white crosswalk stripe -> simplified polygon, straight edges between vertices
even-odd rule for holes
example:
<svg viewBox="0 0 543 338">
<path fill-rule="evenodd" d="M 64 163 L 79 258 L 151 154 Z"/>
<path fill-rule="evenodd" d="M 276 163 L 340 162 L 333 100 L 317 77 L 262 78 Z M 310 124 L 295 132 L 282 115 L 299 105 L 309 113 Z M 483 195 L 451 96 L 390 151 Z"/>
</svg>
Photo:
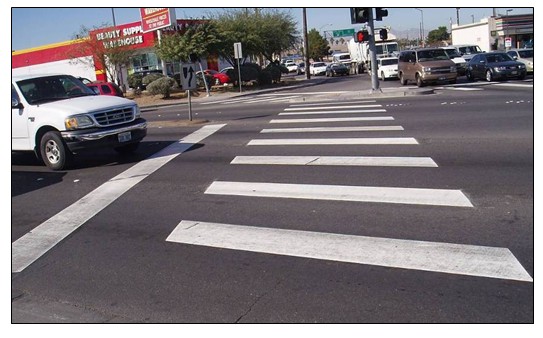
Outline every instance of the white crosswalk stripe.
<svg viewBox="0 0 543 338">
<path fill-rule="evenodd" d="M 170 242 L 270 254 L 388 267 L 454 274 L 529 282 L 534 282 L 532 278 L 508 249 L 504 248 L 434 242 L 407 240 L 294 230 L 182 220 L 166 240 Z"/>
<path fill-rule="evenodd" d="M 401 126 L 360 126 L 358 127 L 323 127 L 301 128 L 270 128 L 264 129 L 259 133 L 292 133 L 315 132 L 343 132 L 366 131 L 402 131 L 405 129 Z"/>
<path fill-rule="evenodd" d="M 254 145 L 401 145 L 399 144 L 411 145 L 418 144 L 416 139 L 408 137 L 398 137 L 394 138 L 326 138 L 304 139 L 257 139 L 251 140 L 248 144 L 249 146 Z"/>
<path fill-rule="evenodd" d="M 320 122 L 324 123 L 335 122 L 344 122 L 367 121 L 387 121 L 394 120 L 394 118 L 390 116 L 381 116 L 379 117 L 357 117 L 335 118 L 314 118 L 292 119 L 272 119 L 269 123 L 318 123 Z"/>
<path fill-rule="evenodd" d="M 386 166 L 409 167 L 437 167 L 437 165 L 430 157 L 395 157 L 373 156 L 346 156 L 342 157 L 336 156 L 236 156 L 231 162 L 231 164 L 244 164 L 267 165 L 302 165 L 317 166 L 321 165 L 344 166 Z"/>
</svg>

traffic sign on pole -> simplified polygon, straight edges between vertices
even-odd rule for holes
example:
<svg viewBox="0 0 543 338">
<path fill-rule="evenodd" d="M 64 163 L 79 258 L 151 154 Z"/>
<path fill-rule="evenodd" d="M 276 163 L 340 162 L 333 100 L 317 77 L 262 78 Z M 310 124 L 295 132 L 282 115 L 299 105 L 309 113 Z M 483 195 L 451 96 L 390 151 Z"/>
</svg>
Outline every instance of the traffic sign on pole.
<svg viewBox="0 0 543 338">
<path fill-rule="evenodd" d="M 181 69 L 181 80 L 182 88 L 185 90 L 190 90 L 195 89 L 197 88 L 196 83 L 196 76 L 193 63 L 183 63 Z"/>
</svg>

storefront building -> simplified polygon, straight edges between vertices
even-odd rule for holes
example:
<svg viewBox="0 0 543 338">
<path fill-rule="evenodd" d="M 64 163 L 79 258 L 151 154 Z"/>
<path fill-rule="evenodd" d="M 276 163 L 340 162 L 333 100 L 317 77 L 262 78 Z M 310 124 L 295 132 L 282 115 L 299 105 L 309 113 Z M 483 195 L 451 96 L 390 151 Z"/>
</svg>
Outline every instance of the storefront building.
<svg viewBox="0 0 543 338">
<path fill-rule="evenodd" d="M 29 74 L 63 73 L 99 81 L 113 81 L 128 89 L 127 80 L 129 75 L 137 72 L 160 71 L 167 74 L 172 75 L 179 71 L 179 62 L 171 63 L 162 62 L 157 56 L 154 50 L 154 46 L 158 41 L 158 31 L 144 33 L 140 21 L 132 23 L 90 31 L 89 37 L 17 51 L 12 51 L 12 75 Z M 133 51 L 129 64 L 117 70 L 112 78 L 107 78 L 105 67 L 93 56 L 92 48 L 102 48 L 106 49 L 123 45 Z M 201 20 L 176 20 L 178 24 L 163 31 L 183 33 L 188 26 L 201 23 Z M 213 55 L 201 60 L 203 69 L 210 69 L 219 70 L 219 59 Z M 94 46 L 88 47 L 94 42 Z"/>
<path fill-rule="evenodd" d="M 517 15 L 499 16 L 481 19 L 479 22 L 462 25 L 452 25 L 452 44 L 456 45 L 465 44 L 474 44 L 479 46 L 483 51 L 502 50 L 507 50 L 513 48 L 533 48 L 534 27 L 533 24 L 533 14 Z"/>
</svg>

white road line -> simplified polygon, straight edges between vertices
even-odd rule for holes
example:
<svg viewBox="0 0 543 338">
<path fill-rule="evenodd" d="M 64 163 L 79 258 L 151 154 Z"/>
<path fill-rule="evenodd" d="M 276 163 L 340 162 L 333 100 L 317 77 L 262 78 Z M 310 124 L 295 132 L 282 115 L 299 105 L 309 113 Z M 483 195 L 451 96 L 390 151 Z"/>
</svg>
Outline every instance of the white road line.
<svg viewBox="0 0 543 338">
<path fill-rule="evenodd" d="M 325 165 L 348 166 L 370 166 L 393 167 L 437 167 L 437 164 L 429 157 L 395 157 L 373 156 L 236 156 L 229 164 L 250 164 L 283 165 Z"/>
<path fill-rule="evenodd" d="M 375 157 L 371 156 L 351 157 L 321 156 L 236 156 L 231 162 L 231 164 L 279 165 L 306 165 L 310 166 L 317 165 L 348 166 L 383 166 L 406 167 L 438 167 L 436 163 L 429 157 Z"/>
<path fill-rule="evenodd" d="M 287 96 L 283 97 L 276 97 L 264 98 L 260 98 L 244 101 L 241 103 L 246 104 L 261 102 L 268 102 L 275 101 L 288 100 L 300 97 L 301 96 Z"/>
<path fill-rule="evenodd" d="M 352 105 L 336 106 L 316 107 L 303 107 L 289 108 L 285 108 L 284 111 L 298 111 L 309 110 L 340 109 L 345 109 L 366 108 L 371 108 L 382 107 L 382 105 L 380 104 L 374 104 L 372 105 Z"/>
<path fill-rule="evenodd" d="M 32 263 L 99 212 L 105 208 L 128 190 L 180 154 L 186 151 L 195 144 L 206 138 L 225 126 L 224 123 L 219 125 L 208 125 L 189 135 L 178 142 L 167 147 L 150 157 L 138 163 L 100 186 L 76 202 L 52 217 L 12 243 L 12 272 L 21 272 Z"/>
<path fill-rule="evenodd" d="M 386 187 L 352 186 L 329 185 L 293 184 L 271 183 L 245 182 L 214 181 L 204 193 L 209 194 L 263 197 L 286 198 L 364 202 L 408 204 L 461 207 L 473 207 L 470 201 L 460 190 Z"/>
<path fill-rule="evenodd" d="M 434 89 L 446 90 L 463 91 L 481 91 L 485 89 L 479 88 L 472 88 L 454 87 L 437 87 Z"/>
<path fill-rule="evenodd" d="M 492 85 L 496 86 L 513 87 L 529 88 L 533 88 L 533 84 L 529 84 L 515 83 L 497 83 Z"/>
<path fill-rule="evenodd" d="M 311 103 L 291 104 L 290 107 L 298 107 L 313 106 L 317 106 L 334 104 L 338 104 L 338 103 L 335 99 L 333 102 L 329 102 Z M 370 103 L 374 103 L 377 101 L 373 100 L 366 100 L 362 101 L 350 101 L 347 103 L 344 104 L 353 104 Z"/>
<path fill-rule="evenodd" d="M 357 110 L 341 110 L 321 111 L 317 111 L 295 112 L 286 112 L 280 113 L 277 115 L 305 115 L 326 114 L 343 114 L 364 113 L 377 113 L 386 112 L 386 109 L 359 109 Z"/>
<path fill-rule="evenodd" d="M 312 118 L 306 119 L 308 118 L 298 119 L 272 119 L 269 123 L 313 123 L 317 122 L 318 123 L 322 122 L 326 123 L 331 122 L 343 122 L 366 121 L 381 121 L 394 120 L 394 118 L 390 116 L 384 116 L 382 117 L 360 117 L 338 118 Z"/>
<path fill-rule="evenodd" d="M 277 255 L 359 264 L 463 275 L 511 280 L 533 283 L 533 279 L 507 248 L 492 247 L 436 242 L 397 239 L 282 229 L 182 220 L 165 241 L 169 242 Z"/>
<path fill-rule="evenodd" d="M 251 146 L 254 145 L 391 145 L 418 144 L 415 138 L 408 137 L 398 137 L 394 138 L 326 138 L 304 139 L 255 139 L 250 141 L 247 145 Z"/>
<path fill-rule="evenodd" d="M 402 131 L 405 129 L 401 126 L 360 126 L 358 127 L 324 127 L 302 128 L 274 128 L 264 129 L 259 133 L 289 133 L 312 132 L 341 132 L 364 131 Z"/>
</svg>

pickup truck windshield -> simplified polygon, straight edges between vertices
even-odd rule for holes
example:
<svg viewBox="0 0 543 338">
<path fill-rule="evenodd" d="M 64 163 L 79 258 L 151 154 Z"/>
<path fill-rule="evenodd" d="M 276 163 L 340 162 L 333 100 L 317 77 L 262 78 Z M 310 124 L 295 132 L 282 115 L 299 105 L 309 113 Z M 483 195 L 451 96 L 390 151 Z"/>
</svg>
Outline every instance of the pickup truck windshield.
<svg viewBox="0 0 543 338">
<path fill-rule="evenodd" d="M 81 96 L 96 95 L 92 90 L 86 86 L 79 80 L 72 76 L 66 75 L 56 75 L 54 76 L 40 77 L 19 81 L 17 84 L 26 100 L 29 104 L 33 105 L 72 98 Z"/>
</svg>

